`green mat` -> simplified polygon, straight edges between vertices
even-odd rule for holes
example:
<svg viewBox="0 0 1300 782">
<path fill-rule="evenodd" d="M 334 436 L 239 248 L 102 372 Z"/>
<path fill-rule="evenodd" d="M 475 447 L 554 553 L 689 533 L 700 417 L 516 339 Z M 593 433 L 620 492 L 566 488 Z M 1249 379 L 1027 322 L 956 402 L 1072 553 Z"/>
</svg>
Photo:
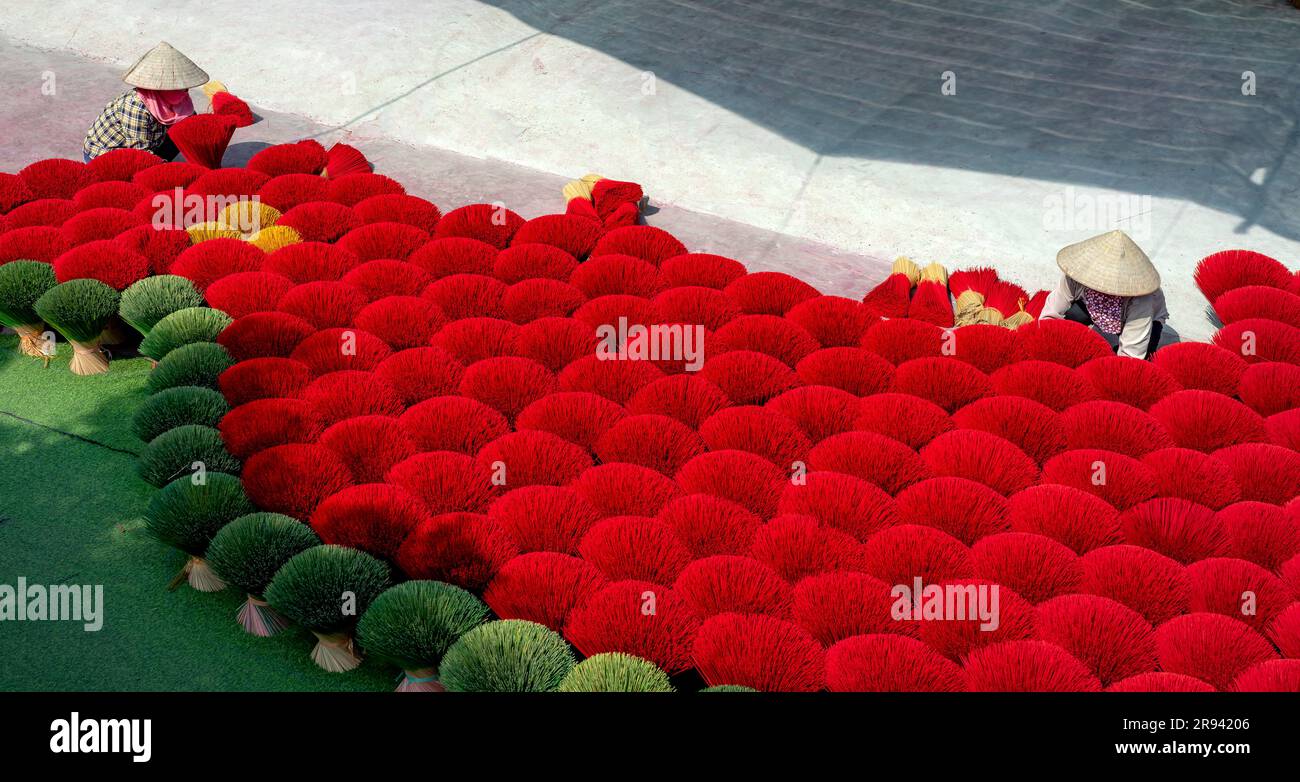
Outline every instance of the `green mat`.
<svg viewBox="0 0 1300 782">
<path fill-rule="evenodd" d="M 149 361 L 140 358 L 114 360 L 108 374 L 80 378 L 66 370 L 70 350 L 63 344 L 48 368 L 17 353 L 15 335 L 0 335 L 0 584 L 15 586 L 20 575 L 30 584 L 103 585 L 103 629 L 87 633 L 80 622 L 4 621 L 0 627 L 0 690 L 392 690 L 398 671 L 368 661 L 360 670 L 332 675 L 317 668 L 307 657 L 314 640 L 308 632 L 294 628 L 268 640 L 244 634 L 233 619 L 242 597 L 231 590 L 206 595 L 184 586 L 169 592 L 168 584 L 184 563 L 184 556 L 147 536 L 140 518 L 153 489 L 135 476 L 135 454 L 144 446 L 131 432 L 131 417 L 142 400 Z"/>
</svg>

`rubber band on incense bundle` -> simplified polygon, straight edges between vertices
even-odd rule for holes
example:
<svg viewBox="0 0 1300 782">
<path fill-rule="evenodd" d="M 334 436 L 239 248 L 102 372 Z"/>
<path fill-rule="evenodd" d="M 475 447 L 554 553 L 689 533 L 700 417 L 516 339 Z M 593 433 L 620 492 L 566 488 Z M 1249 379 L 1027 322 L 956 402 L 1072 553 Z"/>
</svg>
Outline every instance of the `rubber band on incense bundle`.
<svg viewBox="0 0 1300 782">
<path fill-rule="evenodd" d="M 0 266 L 0 323 L 13 329 L 19 335 L 19 349 L 21 354 L 48 360 L 44 340 L 45 325 L 34 307 L 37 300 L 57 284 L 55 273 L 48 263 L 26 260 L 18 260 Z"/>
<path fill-rule="evenodd" d="M 74 354 L 69 364 L 69 370 L 78 375 L 100 374 L 109 371 L 108 355 L 100 345 L 101 337 L 108 322 L 116 313 L 120 297 L 117 291 L 101 282 L 90 279 L 74 279 L 50 288 L 34 303 L 34 310 L 46 322 L 62 334 L 72 345 Z"/>
<path fill-rule="evenodd" d="M 206 559 L 221 578 L 246 592 L 247 598 L 237 613 L 237 621 L 250 635 L 268 637 L 291 625 L 289 620 L 273 609 L 262 596 L 278 569 L 292 557 L 319 544 L 319 539 L 309 526 L 290 517 L 274 513 L 256 512 L 241 516 L 220 529 L 212 539 L 207 550 Z"/>
<path fill-rule="evenodd" d="M 292 557 L 278 570 L 265 592 L 264 598 L 275 610 L 312 632 L 318 639 L 310 655 L 318 666 L 329 672 L 343 672 L 358 667 L 361 662 L 352 635 L 357 619 L 390 584 L 390 571 L 383 562 L 359 550 L 333 545 L 323 545 L 310 548 Z M 350 595 L 349 603 L 341 608 L 339 595 Z"/>
<path fill-rule="evenodd" d="M 432 692 L 446 689 L 437 681 L 438 666 L 447 650 L 465 633 L 487 621 L 490 615 L 488 607 L 474 595 L 458 587 L 437 581 L 412 580 L 390 588 L 377 598 L 358 623 L 357 635 L 364 648 L 376 657 L 392 662 L 402 669 L 397 692 Z"/>
<path fill-rule="evenodd" d="M 215 534 L 235 518 L 254 510 L 236 476 L 222 472 L 212 472 L 205 475 L 202 483 L 196 483 L 193 475 L 183 475 L 167 483 L 152 499 L 144 514 L 145 526 L 151 536 L 187 554 L 187 560 L 169 586 L 173 589 L 184 581 L 197 591 L 214 592 L 224 589 L 226 584 L 205 559 L 204 554 Z M 184 435 L 201 427 L 183 426 L 169 431 Z M 168 437 L 169 433 L 163 433 L 159 438 Z"/>
<path fill-rule="evenodd" d="M 1028 294 L 1019 285 L 1003 280 L 996 280 L 986 294 L 984 306 L 978 318 L 978 322 L 996 325 L 1003 325 L 1003 321 L 1013 317 L 1023 309 L 1028 300 Z M 1024 323 L 1017 322 L 1011 329 Z"/>
<path fill-rule="evenodd" d="M 1015 330 L 1021 326 L 1034 322 L 1036 317 L 1025 309 L 1026 302 L 1022 299 L 1019 303 L 1020 309 L 1002 321 L 1001 325 L 1006 328 Z"/>
</svg>

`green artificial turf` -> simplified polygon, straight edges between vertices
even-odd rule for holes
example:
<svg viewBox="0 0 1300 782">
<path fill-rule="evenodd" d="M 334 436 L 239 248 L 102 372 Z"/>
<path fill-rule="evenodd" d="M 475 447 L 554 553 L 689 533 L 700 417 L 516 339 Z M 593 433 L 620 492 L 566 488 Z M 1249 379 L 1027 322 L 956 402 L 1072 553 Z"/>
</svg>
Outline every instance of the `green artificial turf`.
<svg viewBox="0 0 1300 782">
<path fill-rule="evenodd" d="M 230 589 L 208 595 L 183 586 L 169 592 L 168 585 L 186 558 L 148 535 L 140 517 L 155 489 L 136 476 L 136 456 L 144 446 L 131 431 L 132 414 L 144 399 L 148 359 L 114 359 L 108 374 L 80 378 L 66 370 L 70 351 L 64 343 L 48 368 L 17 353 L 15 335 L 0 335 L 0 583 L 15 586 L 20 575 L 30 583 L 103 585 L 103 628 L 89 633 L 77 622 L 4 621 L 0 627 L 0 690 L 389 690 L 397 671 L 369 660 L 359 670 L 335 675 L 318 669 L 307 657 L 315 638 L 296 627 L 270 639 L 250 637 L 233 619 L 243 596 Z"/>
</svg>

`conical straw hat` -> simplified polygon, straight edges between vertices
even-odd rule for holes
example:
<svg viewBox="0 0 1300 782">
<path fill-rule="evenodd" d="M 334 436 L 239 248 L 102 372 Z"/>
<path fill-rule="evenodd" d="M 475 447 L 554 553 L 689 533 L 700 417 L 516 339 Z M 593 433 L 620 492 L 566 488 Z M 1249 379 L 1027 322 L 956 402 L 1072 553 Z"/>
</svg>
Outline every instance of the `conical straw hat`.
<svg viewBox="0 0 1300 782">
<path fill-rule="evenodd" d="M 1085 286 L 1101 293 L 1117 296 L 1140 296 L 1152 293 L 1161 287 L 1159 273 L 1143 250 L 1123 231 L 1116 230 L 1067 246 L 1058 252 L 1057 259 L 1058 266 L 1066 275 Z"/>
<path fill-rule="evenodd" d="M 127 70 L 123 77 L 123 81 L 135 87 L 153 90 L 177 90 L 188 89 L 200 86 L 208 82 L 209 76 L 190 59 L 165 42 L 161 42 L 143 56 Z"/>
</svg>

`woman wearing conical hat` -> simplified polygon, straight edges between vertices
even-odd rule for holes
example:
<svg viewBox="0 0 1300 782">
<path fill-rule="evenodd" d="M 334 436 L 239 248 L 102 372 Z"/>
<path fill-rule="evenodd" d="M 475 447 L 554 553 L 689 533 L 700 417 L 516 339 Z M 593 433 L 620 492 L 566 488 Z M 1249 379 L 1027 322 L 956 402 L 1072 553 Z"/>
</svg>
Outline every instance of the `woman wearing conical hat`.
<svg viewBox="0 0 1300 782">
<path fill-rule="evenodd" d="M 1092 327 L 1117 346 L 1118 355 L 1142 359 L 1149 358 L 1158 347 L 1163 326 L 1168 317 L 1159 274 L 1149 258 L 1126 233 L 1116 230 L 1063 248 L 1058 254 L 1057 263 L 1063 274 L 1059 283 L 1046 300 L 1040 319 L 1069 319 Z"/>
<path fill-rule="evenodd" d="M 132 89 L 120 95 L 108 104 L 87 133 L 83 146 L 83 157 L 86 162 L 112 149 L 131 148 L 150 151 L 170 161 L 178 151 L 167 136 L 169 126 L 195 112 L 188 90 L 207 83 L 208 75 L 192 61 L 164 41 L 143 56 L 124 74 L 123 79 Z"/>
</svg>

